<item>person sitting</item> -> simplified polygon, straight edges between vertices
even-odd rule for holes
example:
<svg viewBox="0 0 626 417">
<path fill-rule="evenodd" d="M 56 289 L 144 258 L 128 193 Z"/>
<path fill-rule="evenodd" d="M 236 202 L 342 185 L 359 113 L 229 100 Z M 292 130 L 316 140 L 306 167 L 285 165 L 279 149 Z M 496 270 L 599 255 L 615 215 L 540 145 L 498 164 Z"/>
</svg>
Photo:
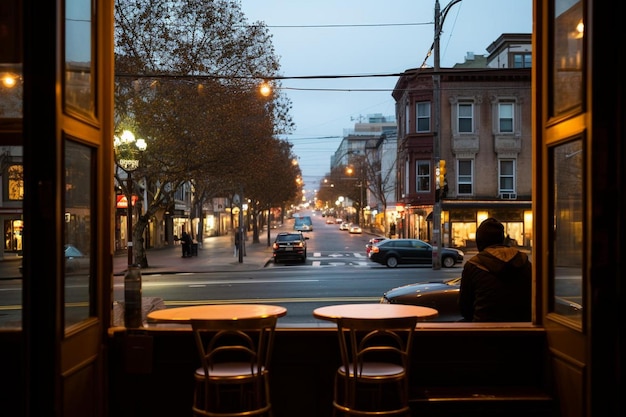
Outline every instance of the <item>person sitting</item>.
<svg viewBox="0 0 626 417">
<path fill-rule="evenodd" d="M 459 305 L 460 311 L 465 321 L 482 322 L 531 321 L 532 285 L 532 276 L 531 263 L 526 254 L 513 247 L 504 244 L 504 226 L 494 218 L 489 218 L 481 223 L 476 233 L 476 242 L 479 253 L 466 262 L 462 272 L 459 297 Z"/>
</svg>

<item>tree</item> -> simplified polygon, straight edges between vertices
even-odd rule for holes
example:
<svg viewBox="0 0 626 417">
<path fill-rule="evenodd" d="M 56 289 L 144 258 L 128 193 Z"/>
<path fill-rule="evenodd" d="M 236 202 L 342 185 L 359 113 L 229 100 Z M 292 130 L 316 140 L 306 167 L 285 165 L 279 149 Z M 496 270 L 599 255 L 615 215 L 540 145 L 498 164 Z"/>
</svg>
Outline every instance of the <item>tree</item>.
<svg viewBox="0 0 626 417">
<path fill-rule="evenodd" d="M 176 191 L 185 183 L 192 184 L 196 192 L 195 206 L 201 206 L 209 198 L 232 190 L 232 184 L 246 183 L 248 189 L 254 176 L 245 174 L 259 171 L 255 166 L 263 159 L 260 143 L 271 139 L 276 133 L 287 132 L 292 126 L 288 113 L 291 103 L 275 91 L 267 100 L 256 94 L 259 77 L 276 75 L 279 65 L 267 27 L 262 23 L 248 24 L 237 2 L 222 0 L 203 2 L 192 0 L 155 1 L 149 0 L 117 0 L 115 11 L 115 94 L 116 132 L 128 129 L 147 141 L 149 147 L 141 156 L 140 166 L 132 177 L 142 179 L 149 197 L 145 212 L 133 226 L 133 241 L 139 242 L 150 219 L 160 210 L 165 210 L 172 204 Z M 134 250 L 137 261 L 145 267 L 147 262 L 143 245 L 135 245 Z M 117 176 L 118 184 L 127 192 L 123 177 Z M 250 117 L 252 111 L 258 116 Z"/>
</svg>

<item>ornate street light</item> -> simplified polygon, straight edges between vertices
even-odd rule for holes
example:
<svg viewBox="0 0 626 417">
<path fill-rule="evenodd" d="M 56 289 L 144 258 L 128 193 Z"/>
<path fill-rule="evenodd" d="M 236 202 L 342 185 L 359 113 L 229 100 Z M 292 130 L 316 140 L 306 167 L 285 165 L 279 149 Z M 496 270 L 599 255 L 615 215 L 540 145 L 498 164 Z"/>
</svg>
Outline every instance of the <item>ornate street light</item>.
<svg viewBox="0 0 626 417">
<path fill-rule="evenodd" d="M 132 172 L 136 170 L 139 166 L 139 153 L 146 150 L 147 145 L 144 139 L 136 139 L 134 134 L 125 129 L 120 137 L 114 137 L 115 162 L 127 175 L 127 234 L 128 266 L 124 282 L 125 294 L 124 319 L 126 327 L 131 328 L 142 327 L 142 314 L 141 275 L 139 267 L 133 264 L 132 219 L 132 191 L 133 187 L 132 178 Z"/>
</svg>

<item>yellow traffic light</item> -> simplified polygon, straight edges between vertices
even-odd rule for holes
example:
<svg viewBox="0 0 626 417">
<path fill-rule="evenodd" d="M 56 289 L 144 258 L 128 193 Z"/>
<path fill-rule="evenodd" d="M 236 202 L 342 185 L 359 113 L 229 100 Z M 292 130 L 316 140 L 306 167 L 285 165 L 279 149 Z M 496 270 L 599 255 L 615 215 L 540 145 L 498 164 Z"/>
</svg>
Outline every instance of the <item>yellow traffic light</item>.
<svg viewBox="0 0 626 417">
<path fill-rule="evenodd" d="M 438 177 L 440 188 L 444 189 L 446 170 L 446 164 L 445 160 L 440 160 L 439 163 L 439 179 Z"/>
</svg>

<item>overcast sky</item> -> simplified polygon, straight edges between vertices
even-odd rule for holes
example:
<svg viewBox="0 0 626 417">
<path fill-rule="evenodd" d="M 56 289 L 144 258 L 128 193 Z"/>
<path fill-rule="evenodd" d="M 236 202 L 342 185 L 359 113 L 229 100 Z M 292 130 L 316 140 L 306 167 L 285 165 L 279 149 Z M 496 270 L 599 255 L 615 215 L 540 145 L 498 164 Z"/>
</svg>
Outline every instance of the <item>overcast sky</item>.
<svg viewBox="0 0 626 417">
<path fill-rule="evenodd" d="M 423 62 L 432 67 L 434 57 L 426 58 L 434 37 L 434 0 L 240 0 L 241 7 L 249 22 L 264 21 L 273 35 L 273 43 L 281 65 L 281 76 L 309 76 L 395 74 L 421 66 Z M 337 148 L 346 129 L 351 129 L 360 118 L 379 113 L 385 116 L 395 116 L 395 103 L 390 94 L 399 77 L 342 78 L 331 80 L 283 80 L 284 93 L 291 99 L 293 107 L 291 114 L 297 128 L 287 138 L 294 146 L 307 188 L 315 188 L 330 168 L 330 157 Z M 463 0 L 450 7 L 444 22 L 440 45 L 440 66 L 445 68 L 464 61 L 468 52 L 487 56 L 486 48 L 503 33 L 532 33 L 532 0 Z M 450 0 L 439 0 L 442 11 Z"/>
</svg>

